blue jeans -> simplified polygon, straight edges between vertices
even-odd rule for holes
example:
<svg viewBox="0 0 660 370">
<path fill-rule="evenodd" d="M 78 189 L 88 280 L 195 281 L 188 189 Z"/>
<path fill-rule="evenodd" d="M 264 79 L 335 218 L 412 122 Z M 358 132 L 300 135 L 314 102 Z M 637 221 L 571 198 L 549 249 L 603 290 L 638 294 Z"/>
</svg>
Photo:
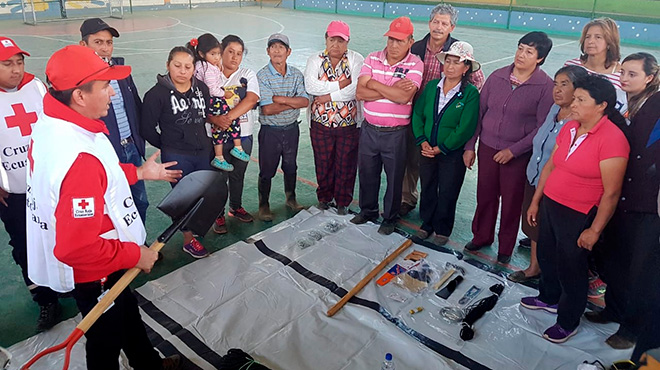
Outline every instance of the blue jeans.
<svg viewBox="0 0 660 370">
<path fill-rule="evenodd" d="M 130 186 L 133 199 L 143 223 L 146 223 L 146 215 L 149 204 L 145 186 L 143 179 Z M 122 163 L 128 163 L 133 164 L 137 167 L 142 166 L 142 159 L 135 145 L 132 141 L 121 148 L 123 148 L 118 155 L 119 161 Z"/>
</svg>

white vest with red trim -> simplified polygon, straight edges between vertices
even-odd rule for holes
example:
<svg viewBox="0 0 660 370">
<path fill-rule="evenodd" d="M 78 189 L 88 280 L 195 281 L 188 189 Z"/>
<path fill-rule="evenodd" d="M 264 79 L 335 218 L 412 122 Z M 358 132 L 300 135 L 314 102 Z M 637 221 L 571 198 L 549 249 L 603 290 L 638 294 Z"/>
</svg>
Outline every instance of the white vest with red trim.
<svg viewBox="0 0 660 370">
<path fill-rule="evenodd" d="M 72 267 L 60 262 L 54 255 L 56 236 L 56 226 L 55 211 L 58 204 L 62 182 L 80 153 L 88 153 L 97 158 L 104 167 L 107 177 L 107 187 L 104 197 L 104 213 L 109 216 L 115 228 L 99 236 L 106 239 L 118 239 L 125 242 L 132 242 L 143 246 L 146 236 L 146 232 L 132 197 L 129 185 L 124 172 L 119 165 L 119 160 L 109 140 L 103 132 L 95 133 L 88 131 L 73 123 L 41 114 L 32 135 L 33 142 L 29 160 L 30 170 L 27 177 L 27 229 L 28 275 L 35 284 L 48 287 L 59 292 L 66 292 L 74 289 L 74 275 Z"/>
<path fill-rule="evenodd" d="M 0 173 L 0 186 L 9 193 L 22 194 L 26 193 L 26 175 L 27 153 L 32 127 L 43 110 L 43 98 L 46 93 L 46 89 L 43 83 L 37 77 L 14 92 L 0 92 L 0 156 L 1 160 Z"/>
</svg>

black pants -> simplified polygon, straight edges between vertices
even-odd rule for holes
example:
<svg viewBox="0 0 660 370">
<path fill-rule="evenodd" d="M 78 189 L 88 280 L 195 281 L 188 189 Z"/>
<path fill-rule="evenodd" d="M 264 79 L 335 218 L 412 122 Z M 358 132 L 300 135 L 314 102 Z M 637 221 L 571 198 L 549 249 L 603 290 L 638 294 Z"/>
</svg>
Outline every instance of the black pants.
<svg viewBox="0 0 660 370">
<path fill-rule="evenodd" d="M 463 160 L 463 150 L 459 149 L 446 154 L 439 154 L 432 158 L 424 157 L 419 152 L 419 170 L 421 185 L 420 215 L 423 221 L 421 228 L 429 233 L 434 232 L 439 235 L 450 236 L 453 229 L 457 202 L 464 179 L 466 170 Z"/>
<path fill-rule="evenodd" d="M 275 175 L 281 159 L 281 168 L 285 175 L 296 175 L 297 169 L 297 165 L 296 160 L 298 151 L 300 132 L 298 123 L 295 123 L 284 128 L 277 127 L 266 125 L 261 126 L 258 137 L 259 143 L 259 177 L 263 179 L 272 179 Z"/>
<path fill-rule="evenodd" d="M 660 331 L 660 320 L 656 319 L 660 316 L 660 290 L 656 288 L 655 292 L 650 293 L 653 297 L 650 298 L 653 308 L 651 315 L 646 323 L 639 336 L 631 358 L 633 362 L 638 363 L 641 355 L 646 352 L 652 349 L 659 348 L 660 346 L 660 337 L 658 334 Z"/>
<path fill-rule="evenodd" d="M 660 276 L 657 271 L 660 264 L 660 218 L 657 214 L 639 213 L 631 213 L 617 210 L 610 221 L 605 231 L 604 256 L 604 266 L 603 277 L 607 285 L 605 297 L 606 306 L 605 315 L 621 324 L 619 334 L 634 340 L 650 322 L 659 319 L 650 315 L 654 308 L 652 296 L 660 289 Z"/>
<path fill-rule="evenodd" d="M 223 145 L 223 155 L 226 161 L 234 166 L 234 170 L 228 173 L 229 205 L 231 209 L 237 209 L 242 207 L 242 198 L 245 174 L 249 162 L 242 161 L 234 157 L 229 153 L 234 146 L 233 141 L 230 141 Z M 244 151 L 250 156 L 252 152 L 253 142 L 253 136 L 241 137 L 241 144 Z"/>
<path fill-rule="evenodd" d="M 539 287 L 539 299 L 548 304 L 558 304 L 558 314 L 557 323 L 565 330 L 571 331 L 578 327 L 581 316 L 586 308 L 588 285 L 588 261 L 589 251 L 578 246 L 577 242 L 581 233 L 585 228 L 588 216 L 558 203 L 545 196 L 542 200 L 540 210 L 542 222 L 540 226 L 537 252 L 539 265 L 542 272 Z"/>
<path fill-rule="evenodd" d="M 387 187 L 384 199 L 384 205 L 383 220 L 391 222 L 396 221 L 401 204 L 403 178 L 405 170 L 406 150 L 406 127 L 395 131 L 381 131 L 364 121 L 360 134 L 359 151 L 359 183 L 360 195 L 359 200 L 360 214 L 369 218 L 377 218 L 379 209 L 378 199 L 381 177 L 381 173 L 384 167 L 387 180 Z"/>
<path fill-rule="evenodd" d="M 31 293 L 33 300 L 42 306 L 57 302 L 58 298 L 57 293 L 49 288 L 37 286 L 28 278 L 28 263 L 26 233 L 26 194 L 9 194 L 9 197 L 5 200 L 9 207 L 0 204 L 0 217 L 10 238 L 9 244 L 12 246 L 12 256 L 14 260 L 21 268 L 23 278 Z"/>
<path fill-rule="evenodd" d="M 119 370 L 119 351 L 123 350 L 129 361 L 130 366 L 136 370 L 158 370 L 162 368 L 162 360 L 157 352 L 153 347 L 148 337 L 139 312 L 137 301 L 130 288 L 126 288 L 116 299 L 114 305 L 101 316 L 85 335 L 86 339 L 86 351 L 87 369 L 92 370 Z M 102 292 L 101 282 L 89 282 L 75 285 L 73 296 L 82 315 L 86 316 L 98 301 L 97 299 Z M 122 270 L 109 275 L 103 289 L 110 289 L 123 274 Z"/>
</svg>

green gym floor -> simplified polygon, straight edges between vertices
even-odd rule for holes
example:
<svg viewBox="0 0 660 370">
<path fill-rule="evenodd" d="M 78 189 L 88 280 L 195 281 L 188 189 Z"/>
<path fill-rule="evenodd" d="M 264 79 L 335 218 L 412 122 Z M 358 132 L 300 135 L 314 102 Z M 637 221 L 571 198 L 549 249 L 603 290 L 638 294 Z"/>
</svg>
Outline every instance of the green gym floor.
<svg viewBox="0 0 660 370">
<path fill-rule="evenodd" d="M 242 65 L 257 71 L 267 64 L 266 40 L 271 33 L 282 32 L 290 37 L 292 50 L 289 63 L 303 71 L 308 57 L 323 48 L 325 27 L 332 19 L 342 19 L 350 25 L 352 37 L 348 47 L 364 55 L 384 47 L 386 41 L 382 36 L 390 22 L 386 19 L 304 12 L 275 8 L 243 7 L 221 7 L 190 10 L 168 10 L 141 12 L 126 15 L 124 19 L 108 19 L 107 22 L 119 30 L 121 37 L 115 40 L 114 56 L 123 56 L 133 68 L 133 75 L 141 95 L 154 85 L 156 73 L 164 73 L 167 54 L 172 47 L 184 44 L 192 38 L 207 32 L 215 34 L 219 39 L 228 34 L 237 34 L 245 40 L 247 52 Z M 38 307 L 32 301 L 22 279 L 18 266 L 14 264 L 6 232 L 0 233 L 0 334 L 0 346 L 7 347 L 35 334 Z M 0 35 L 12 37 L 21 47 L 33 56 L 26 58 L 26 70 L 44 80 L 44 69 L 49 56 L 57 49 L 80 40 L 79 28 L 81 20 L 47 23 L 31 26 L 16 20 L 2 20 L 0 24 Z M 479 28 L 463 27 L 459 24 L 452 36 L 471 43 L 487 75 L 494 70 L 510 63 L 522 33 Z M 201 241 L 212 253 L 289 218 L 294 214 L 285 208 L 281 173 L 274 178 L 271 205 L 276 217 L 273 222 L 256 221 L 247 225 L 229 217 L 227 221 L 229 233 L 221 236 L 209 232 Z M 455 228 L 448 246 L 460 250 L 471 238 L 471 223 L 476 201 L 476 169 L 468 171 L 459 201 Z M 307 125 L 302 124 L 298 161 L 298 199 L 301 204 L 311 206 L 317 203 L 315 194 L 316 180 L 312 152 Z M 182 239 L 180 234 L 173 238 L 163 250 L 164 260 L 157 264 L 151 274 L 139 276 L 132 286 L 138 287 L 149 280 L 157 278 L 193 261 L 192 257 L 181 251 Z M 148 241 L 153 240 L 171 221 L 154 207 L 171 188 L 165 183 L 147 182 L 147 190 L 151 205 L 147 218 Z M 553 36 L 554 47 L 542 69 L 552 75 L 568 59 L 576 57 L 579 53 L 578 40 Z M 256 215 L 258 207 L 257 197 L 258 145 L 255 141 L 254 153 L 246 174 L 243 203 L 246 210 Z M 498 269 L 512 270 L 526 267 L 529 260 L 529 251 L 517 248 L 509 266 L 495 266 L 497 243 L 471 256 Z M 400 229 L 413 234 L 421 223 L 417 208 L 400 222 Z M 78 314 L 72 298 L 61 299 L 64 306 L 64 319 Z M 428 30 L 426 22 L 415 22 L 415 39 L 421 39 Z M 658 55 L 658 51 L 623 45 L 622 56 L 642 50 Z M 355 200 L 350 209 L 360 211 L 357 205 L 358 191 L 356 182 Z M 384 193 L 385 185 L 384 175 L 380 193 Z M 153 154 L 154 148 L 149 147 L 148 152 Z"/>
</svg>

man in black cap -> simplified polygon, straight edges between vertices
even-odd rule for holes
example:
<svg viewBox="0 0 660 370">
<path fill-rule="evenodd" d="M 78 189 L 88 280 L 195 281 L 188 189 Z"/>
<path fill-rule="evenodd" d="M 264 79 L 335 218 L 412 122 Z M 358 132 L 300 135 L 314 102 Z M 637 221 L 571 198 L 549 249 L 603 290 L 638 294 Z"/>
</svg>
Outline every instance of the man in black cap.
<svg viewBox="0 0 660 370">
<path fill-rule="evenodd" d="M 129 163 L 139 167 L 145 157 L 145 142 L 139 133 L 139 122 L 142 103 L 131 75 L 122 80 L 114 80 L 109 83 L 117 94 L 113 97 L 107 116 L 102 118 L 109 132 L 108 136 L 121 163 Z M 82 38 L 80 45 L 91 48 L 103 59 L 111 65 L 124 65 L 124 58 L 113 58 L 113 37 L 119 37 L 119 32 L 100 18 L 92 18 L 84 21 L 80 28 Z M 145 188 L 144 181 L 140 181 L 130 187 L 132 195 L 143 223 L 146 221 L 146 212 L 149 205 Z"/>
</svg>

